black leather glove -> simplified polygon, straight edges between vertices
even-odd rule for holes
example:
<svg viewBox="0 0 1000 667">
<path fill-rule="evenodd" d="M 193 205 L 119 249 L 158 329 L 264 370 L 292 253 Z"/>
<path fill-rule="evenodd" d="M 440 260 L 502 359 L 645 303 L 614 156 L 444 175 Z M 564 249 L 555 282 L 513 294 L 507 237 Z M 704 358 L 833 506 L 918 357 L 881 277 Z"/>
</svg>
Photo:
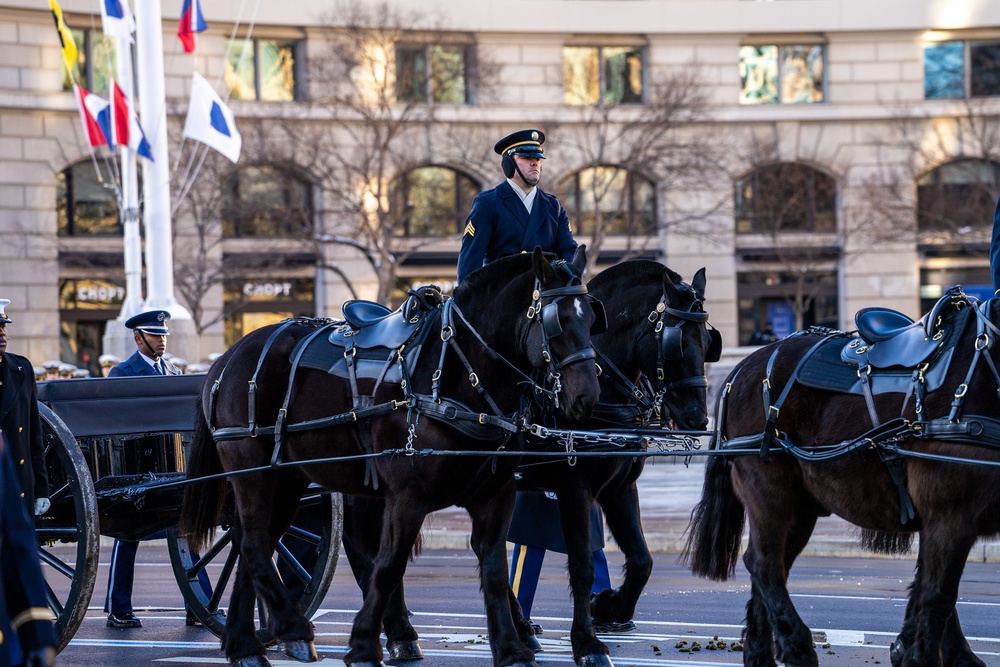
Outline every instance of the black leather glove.
<svg viewBox="0 0 1000 667">
<path fill-rule="evenodd" d="M 54 647 L 41 647 L 25 652 L 24 656 L 24 667 L 54 667 L 55 664 L 56 652 Z"/>
</svg>

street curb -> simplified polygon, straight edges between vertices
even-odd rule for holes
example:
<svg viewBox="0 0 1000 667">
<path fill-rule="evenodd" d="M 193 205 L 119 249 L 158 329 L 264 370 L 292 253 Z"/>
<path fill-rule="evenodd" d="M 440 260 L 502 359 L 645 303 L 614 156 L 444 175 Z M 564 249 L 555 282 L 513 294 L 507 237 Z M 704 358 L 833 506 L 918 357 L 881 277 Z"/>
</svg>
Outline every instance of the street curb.
<svg viewBox="0 0 1000 667">
<path fill-rule="evenodd" d="M 801 555 L 810 557 L 859 558 L 877 558 L 903 560 L 916 559 L 918 539 L 914 543 L 909 553 L 900 555 L 878 554 L 863 550 L 857 537 L 817 536 L 809 542 Z M 423 530 L 423 549 L 461 550 L 470 548 L 470 536 L 468 532 L 443 529 Z M 687 536 L 682 532 L 646 532 L 645 536 L 648 547 L 652 553 L 673 554 L 680 554 L 685 547 Z M 968 558 L 968 562 L 1000 563 L 1000 541 L 982 541 L 975 544 Z M 620 552 L 612 538 L 607 537 L 605 550 L 609 552 Z M 746 546 L 746 535 L 742 543 Z"/>
</svg>

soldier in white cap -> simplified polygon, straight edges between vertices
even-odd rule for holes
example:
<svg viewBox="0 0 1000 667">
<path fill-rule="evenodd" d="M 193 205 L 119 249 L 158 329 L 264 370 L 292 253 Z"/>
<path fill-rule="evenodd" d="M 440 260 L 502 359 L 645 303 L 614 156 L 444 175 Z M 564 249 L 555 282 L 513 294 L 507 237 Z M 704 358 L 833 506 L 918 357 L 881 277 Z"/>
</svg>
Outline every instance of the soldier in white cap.
<svg viewBox="0 0 1000 667">
<path fill-rule="evenodd" d="M 45 380 L 53 380 L 58 379 L 59 375 L 58 370 L 61 363 L 59 360 L 50 360 L 43 362 L 42 366 L 45 371 Z"/>
<path fill-rule="evenodd" d="M 117 356 L 113 354 L 102 354 L 99 358 L 99 363 L 101 367 L 102 375 L 107 378 L 112 368 L 114 368 L 117 364 L 121 363 L 121 359 Z"/>
</svg>

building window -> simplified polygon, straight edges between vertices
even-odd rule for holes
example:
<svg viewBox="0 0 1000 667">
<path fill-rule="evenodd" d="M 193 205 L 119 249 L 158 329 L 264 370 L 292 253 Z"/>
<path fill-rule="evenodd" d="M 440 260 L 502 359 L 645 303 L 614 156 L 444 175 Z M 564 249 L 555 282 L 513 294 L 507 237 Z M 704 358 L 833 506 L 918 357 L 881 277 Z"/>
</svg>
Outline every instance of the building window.
<svg viewBox="0 0 1000 667">
<path fill-rule="evenodd" d="M 282 101 L 293 101 L 301 98 L 297 85 L 297 57 L 300 42 L 285 40 L 247 39 L 234 39 L 229 46 L 225 66 L 225 79 L 231 98 L 243 100 Z"/>
<path fill-rule="evenodd" d="M 566 104 L 575 106 L 590 105 L 638 104 L 643 102 L 644 79 L 644 56 L 642 47 L 581 47 L 569 46 L 563 48 L 564 72 L 564 99 Z"/>
<path fill-rule="evenodd" d="M 309 234 L 313 228 L 312 189 L 308 183 L 291 174 L 287 170 L 267 165 L 245 167 L 233 173 L 225 182 L 223 195 L 223 235 L 229 237 L 302 237 Z"/>
<path fill-rule="evenodd" d="M 834 267 L 828 269 L 819 262 L 809 271 L 758 270 L 740 271 L 737 277 L 739 344 L 750 345 L 753 334 L 770 322 L 777 337 L 782 339 L 795 331 L 814 325 L 837 329 L 839 325 L 837 290 L 837 273 Z"/>
<path fill-rule="evenodd" d="M 992 161 L 975 159 L 964 159 L 942 165 L 926 173 L 917 180 L 917 213 L 918 229 L 924 242 L 930 242 L 935 238 L 944 242 L 966 243 L 970 239 L 969 234 L 973 232 L 987 232 L 993 218 L 997 197 L 1000 192 L 1000 164 Z"/>
<path fill-rule="evenodd" d="M 395 50 L 395 80 L 396 100 L 401 103 L 452 104 L 470 104 L 468 65 L 471 59 L 468 46 L 462 45 L 408 45 L 398 44 Z"/>
<path fill-rule="evenodd" d="M 112 37 L 106 37 L 102 32 L 93 30 L 72 29 L 71 31 L 78 50 L 78 58 L 71 72 L 67 72 L 63 65 L 63 90 L 71 90 L 74 83 L 81 85 L 91 92 L 105 98 L 110 97 L 110 82 L 116 78 L 117 60 L 116 40 Z"/>
<path fill-rule="evenodd" d="M 461 233 L 473 199 L 480 190 L 479 184 L 466 175 L 446 167 L 429 166 L 414 169 L 398 177 L 390 186 L 390 209 L 392 217 L 396 222 L 395 233 L 400 236 L 444 236 Z"/>
<path fill-rule="evenodd" d="M 1000 41 L 977 42 L 952 41 L 924 45 L 925 99 L 954 99 L 970 97 L 1000 96 Z"/>
<path fill-rule="evenodd" d="M 99 178 L 92 161 L 86 161 L 69 167 L 56 176 L 56 196 L 58 235 L 63 236 L 113 236 L 122 234 L 122 228 L 119 216 L 118 201 L 113 176 L 109 173 L 104 174 Z"/>
<path fill-rule="evenodd" d="M 825 49 L 823 45 L 749 45 L 740 47 L 740 72 L 741 86 L 739 102 L 745 105 L 768 104 L 800 104 L 819 103 L 824 101 Z"/>
<path fill-rule="evenodd" d="M 835 232 L 837 228 L 836 219 L 836 183 L 833 178 L 811 167 L 796 163 L 780 163 L 759 168 L 735 182 L 735 212 L 737 233 L 754 234 L 775 234 L 787 232 Z"/>
<path fill-rule="evenodd" d="M 651 181 L 635 173 L 617 166 L 601 166 L 582 170 L 561 182 L 560 199 L 565 207 L 577 234 L 590 234 L 647 235 L 656 233 L 655 186 Z"/>
</svg>

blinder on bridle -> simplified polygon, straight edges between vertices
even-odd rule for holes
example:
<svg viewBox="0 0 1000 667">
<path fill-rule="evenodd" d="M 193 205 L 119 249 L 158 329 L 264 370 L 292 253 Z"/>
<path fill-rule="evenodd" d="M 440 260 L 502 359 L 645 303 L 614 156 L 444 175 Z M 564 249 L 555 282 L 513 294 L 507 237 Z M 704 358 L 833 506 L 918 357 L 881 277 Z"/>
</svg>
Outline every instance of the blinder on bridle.
<svg viewBox="0 0 1000 667">
<path fill-rule="evenodd" d="M 554 302 L 541 307 L 541 320 L 543 332 L 546 340 L 550 341 L 562 334 L 562 327 L 558 315 L 558 299 Z M 603 302 L 592 296 L 586 295 L 594 314 L 595 318 L 590 330 L 591 336 L 607 332 L 607 317 Z"/>
<path fill-rule="evenodd" d="M 694 311 L 694 307 L 702 303 L 700 299 L 696 299 L 684 310 L 672 308 L 666 304 L 666 297 L 664 295 L 648 319 L 654 324 L 654 330 L 657 341 L 657 378 L 661 383 L 666 381 L 665 365 L 683 362 L 683 333 L 682 326 L 684 322 L 704 323 L 708 328 L 710 339 L 709 344 L 705 351 L 704 361 L 708 363 L 718 362 L 721 357 L 722 341 L 720 332 L 708 324 L 708 313 L 702 310 Z M 707 378 L 703 376 L 682 379 L 669 384 L 671 388 L 707 387 Z M 666 313 L 678 319 L 675 324 L 666 325 L 663 318 Z"/>
</svg>

